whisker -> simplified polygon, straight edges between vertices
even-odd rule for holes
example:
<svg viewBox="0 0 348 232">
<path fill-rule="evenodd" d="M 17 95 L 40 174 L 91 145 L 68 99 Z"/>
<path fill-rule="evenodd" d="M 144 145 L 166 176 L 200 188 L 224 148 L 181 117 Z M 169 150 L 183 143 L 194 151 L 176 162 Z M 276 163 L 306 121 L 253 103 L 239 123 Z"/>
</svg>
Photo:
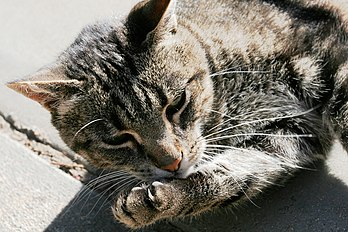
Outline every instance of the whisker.
<svg viewBox="0 0 348 232">
<path fill-rule="evenodd" d="M 90 210 L 86 215 L 87 216 L 89 216 L 93 211 L 96 207 L 105 194 L 106 192 L 115 187 L 118 183 L 116 183 L 114 184 L 106 190 L 104 190 L 102 195 L 97 194 L 98 199 L 94 204 L 93 206 Z M 98 211 L 99 213 L 99 210 Z"/>
<path fill-rule="evenodd" d="M 242 186 L 239 182 L 240 181 L 244 184 L 245 184 L 243 180 L 239 178 L 238 177 L 239 181 L 237 179 L 230 169 L 226 167 L 223 164 L 222 167 L 220 163 L 220 165 L 218 164 L 214 164 L 220 167 L 218 168 L 223 168 L 228 174 L 229 172 L 229 175 L 234 181 L 238 186 L 239 188 L 250 202 L 257 207 L 260 207 L 255 203 L 253 202 L 246 192 Z M 210 152 L 210 154 L 218 155 L 220 154 L 216 153 Z M 210 160 L 213 161 L 213 160 L 214 159 Z"/>
<path fill-rule="evenodd" d="M 284 116 L 274 117 L 261 119 L 250 121 L 245 122 L 229 127 L 226 128 L 216 132 L 204 136 L 204 138 L 208 138 L 217 134 L 239 127 L 244 125 L 248 125 L 256 123 L 258 123 L 266 121 L 273 121 L 281 119 L 285 119 L 298 117 L 309 113 L 317 109 L 319 106 L 315 107 L 314 107 L 309 110 L 296 114 Z"/>
<path fill-rule="evenodd" d="M 105 189 L 100 193 L 101 192 L 95 191 L 89 191 L 89 194 L 87 198 L 81 208 L 81 211 L 90 200 L 90 199 L 92 200 L 100 196 L 100 198 L 104 196 L 104 194 L 114 187 L 118 184 L 128 180 L 130 178 L 123 178 L 122 180 L 118 181 L 114 184 L 113 184 L 109 187 L 106 189 Z M 111 183 L 117 180 L 110 180 L 106 182 L 108 183 L 102 183 L 100 187 L 99 185 L 98 188 L 103 188 L 101 187 L 106 186 Z M 92 198 L 91 197 L 91 196 L 93 192 L 97 194 Z M 99 200 L 98 201 L 94 204 L 98 204 Z M 100 195 L 101 194 L 101 197 Z"/>
<path fill-rule="evenodd" d="M 226 145 L 211 144 L 207 144 L 206 146 L 208 149 L 204 152 L 208 152 L 207 151 L 211 153 L 212 154 L 217 155 L 221 155 L 220 153 L 216 153 L 208 150 L 210 149 L 208 148 L 215 148 L 212 150 L 216 149 L 220 151 L 226 151 L 226 149 L 229 149 L 241 151 L 248 153 L 250 153 L 254 150 L 250 150 L 245 148 L 240 148 L 232 146 Z"/>
<path fill-rule="evenodd" d="M 101 175 L 98 177 L 92 180 L 87 184 L 85 185 L 88 186 L 94 185 L 94 184 L 102 179 L 107 179 L 112 178 L 125 176 L 130 175 L 126 172 L 122 171 L 114 171 L 107 173 L 108 174 Z"/>
<path fill-rule="evenodd" d="M 242 68 L 240 67 L 242 66 L 236 66 L 232 67 L 218 71 L 211 74 L 209 75 L 213 75 L 217 73 L 231 71 L 238 69 Z"/>
<path fill-rule="evenodd" d="M 230 175 L 231 177 L 239 187 L 239 188 L 250 202 L 255 206 L 258 208 L 260 208 L 255 202 L 251 200 L 251 199 L 245 191 L 243 187 L 241 185 L 236 179 L 233 174 Z M 239 181 L 243 182 L 242 180 Z"/>
<path fill-rule="evenodd" d="M 229 149 L 232 150 L 242 151 L 246 153 L 251 153 L 254 157 L 264 161 L 269 162 L 276 163 L 273 161 L 277 161 L 276 164 L 281 165 L 292 168 L 305 168 L 298 165 L 299 164 L 294 163 L 294 161 L 286 157 L 282 156 L 281 156 L 276 153 L 269 154 L 264 152 L 263 152 L 261 156 L 259 153 L 255 153 L 255 150 L 252 150 L 243 148 L 239 148 L 231 146 L 225 145 L 207 145 L 207 147 L 211 149 L 212 148 L 217 149 L 215 148 L 223 149 L 227 149 L 221 151 L 225 151 Z M 218 155 L 222 155 L 221 154 L 213 152 L 209 152 L 212 154 Z M 240 167 L 235 167 L 238 168 L 242 168 Z M 204 152 L 208 152 L 210 151 L 206 151 Z"/>
<path fill-rule="evenodd" d="M 76 197 L 70 205 L 70 206 L 66 212 L 73 206 L 79 203 L 87 193 L 91 194 L 91 190 L 89 193 L 88 190 L 90 190 L 93 183 L 98 181 L 99 179 L 103 177 L 104 170 L 103 170 L 98 177 L 89 182 L 88 184 L 84 185 L 82 189 L 78 192 Z"/>
<path fill-rule="evenodd" d="M 94 186 L 100 181 L 102 181 L 106 179 L 117 177 L 121 177 L 129 174 L 125 173 L 125 172 L 120 173 L 122 172 L 111 172 L 103 175 L 101 175 L 87 183 L 86 186 L 90 187 Z"/>
<path fill-rule="evenodd" d="M 266 71 L 250 70 L 239 70 L 241 71 L 236 70 L 232 71 L 227 70 L 223 71 L 222 71 L 214 73 L 208 76 L 212 77 L 224 75 L 231 74 L 248 74 L 265 73 L 271 73 L 270 71 Z"/>
<path fill-rule="evenodd" d="M 83 130 L 89 126 L 97 122 L 102 121 L 106 121 L 105 119 L 99 118 L 100 119 L 96 119 L 86 124 L 79 129 L 75 134 L 72 140 L 73 141 L 74 141 L 78 134 Z"/>
<path fill-rule="evenodd" d="M 109 178 L 107 178 L 105 177 L 114 174 L 114 172 L 105 174 L 103 174 L 105 170 L 103 170 L 98 177 L 94 179 L 87 184 L 83 186 L 83 187 L 77 194 L 77 195 L 71 203 L 67 209 L 64 213 L 63 216 L 67 213 L 68 213 L 70 209 L 82 201 L 88 193 L 88 197 L 86 198 L 84 203 L 82 207 L 79 208 L 83 209 L 84 205 L 85 206 L 89 199 L 93 191 L 93 190 L 90 189 L 94 189 L 97 184 L 102 181 Z M 119 171 L 115 171 L 115 173 L 119 173 Z M 88 191 L 89 190 L 91 191 Z"/>
<path fill-rule="evenodd" d="M 105 182 L 107 183 L 102 183 L 102 186 L 107 186 L 109 184 L 114 182 L 116 185 L 121 184 L 128 181 L 128 180 L 133 179 L 135 178 L 132 176 L 127 176 L 117 179 L 111 179 L 107 181 Z M 108 191 L 114 187 L 115 187 L 114 183 L 113 185 L 109 187 L 105 190 L 104 190 L 101 192 L 104 193 Z M 103 194 L 102 194 L 103 197 L 104 194 Z"/>
<path fill-rule="evenodd" d="M 100 189 L 105 186 L 106 186 L 110 183 L 118 181 L 119 182 L 129 178 L 130 177 L 124 176 L 120 176 L 122 177 L 118 177 L 116 178 L 112 177 L 105 179 L 104 179 L 99 182 L 102 182 L 98 184 L 97 188 L 93 188 L 94 190 L 99 189 Z"/>
<path fill-rule="evenodd" d="M 205 152 L 207 153 L 202 155 L 202 160 L 205 162 L 213 161 L 214 160 L 212 156 L 208 155 L 213 153 L 207 152 Z"/>
<path fill-rule="evenodd" d="M 217 128 L 233 120 L 239 120 L 239 119 L 248 115 L 252 115 L 252 113 L 249 114 L 245 113 L 247 114 L 238 115 L 234 117 L 232 117 L 224 113 L 218 111 L 212 110 L 205 110 L 213 113 L 215 113 L 219 114 L 223 117 L 229 118 L 228 119 L 220 123 L 208 130 L 208 132 L 212 131 Z"/>
<path fill-rule="evenodd" d="M 123 183 L 122 185 L 117 187 L 115 191 L 116 191 L 122 187 L 127 183 L 132 182 L 130 181 L 134 181 L 134 177 L 131 177 L 131 176 L 127 178 L 114 184 L 105 190 L 103 192 L 101 195 L 98 195 L 95 197 L 99 196 L 98 200 L 96 201 L 94 205 L 86 216 L 90 215 L 90 214 L 95 208 L 100 201 L 105 195 L 108 191 L 112 190 L 113 188 L 121 183 Z"/>
<path fill-rule="evenodd" d="M 95 213 L 98 214 L 103 207 L 116 192 L 119 191 L 119 188 L 118 188 L 114 190 L 105 198 L 105 199 L 102 203 L 100 208 L 99 206 L 99 210 Z M 129 188 L 132 184 L 136 182 L 136 179 L 132 179 L 131 181 L 127 183 L 127 185 L 123 188 Z M 139 184 L 143 181 L 139 181 L 133 186 L 138 186 L 138 184 Z"/>
<path fill-rule="evenodd" d="M 206 109 L 206 111 L 207 111 L 219 114 L 223 116 L 224 117 L 226 117 L 230 119 L 238 119 L 240 116 L 239 115 L 235 117 L 232 117 L 225 113 L 220 112 L 215 110 L 210 109 Z"/>
<path fill-rule="evenodd" d="M 301 134 L 287 135 L 277 134 L 259 133 L 247 133 L 243 134 L 236 134 L 223 136 L 211 138 L 204 141 L 209 142 L 214 142 L 222 140 L 236 137 L 247 136 L 265 136 L 272 137 L 289 138 L 311 138 L 316 137 L 312 134 Z"/>
<path fill-rule="evenodd" d="M 224 121 L 210 129 L 207 131 L 209 132 L 229 122 L 233 120 L 239 120 L 242 118 L 244 118 L 250 116 L 255 115 L 255 113 L 268 112 L 272 110 L 272 111 L 276 111 L 282 107 L 275 107 L 273 108 L 265 108 L 259 109 L 250 113 L 241 114 L 234 117 L 232 117 L 224 113 L 218 112 L 220 111 L 211 110 L 207 110 L 207 111 L 220 114 L 221 116 L 225 117 L 229 118 L 228 119 Z M 254 122 L 255 121 L 249 121 L 250 124 Z M 258 122 L 260 120 L 254 120 Z"/>
<path fill-rule="evenodd" d="M 94 190 L 99 189 L 111 182 L 116 181 L 122 180 L 127 177 L 128 174 L 124 172 L 120 175 L 122 173 L 116 172 L 111 172 L 100 176 L 95 179 L 94 179 L 84 186 L 84 188 L 79 194 L 77 199 L 82 199 L 88 192 L 89 194 L 89 196 L 86 201 L 88 201 L 89 198 L 92 192 L 93 191 L 87 191 L 88 189 L 92 189 Z"/>
</svg>

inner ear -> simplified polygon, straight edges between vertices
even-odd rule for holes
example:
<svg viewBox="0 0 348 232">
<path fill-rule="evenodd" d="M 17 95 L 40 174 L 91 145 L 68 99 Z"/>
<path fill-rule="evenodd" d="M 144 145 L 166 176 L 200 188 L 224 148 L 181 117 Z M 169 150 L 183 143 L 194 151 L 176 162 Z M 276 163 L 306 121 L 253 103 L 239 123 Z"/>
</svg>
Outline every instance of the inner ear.
<svg viewBox="0 0 348 232">
<path fill-rule="evenodd" d="M 127 21 L 128 28 L 134 43 L 140 44 L 146 40 L 148 34 L 156 29 L 163 31 L 163 30 L 172 31 L 173 24 L 176 24 L 175 20 L 175 16 L 174 12 L 176 3 L 176 0 L 146 0 L 137 4 L 131 11 L 128 16 Z"/>
<path fill-rule="evenodd" d="M 62 68 L 58 66 L 52 66 L 41 70 L 25 79 L 8 83 L 7 86 L 12 89 L 37 102 L 44 106 L 47 110 L 52 111 L 55 107 L 58 102 L 64 100 L 68 96 L 74 93 L 80 84 L 80 81 L 67 78 Z"/>
</svg>

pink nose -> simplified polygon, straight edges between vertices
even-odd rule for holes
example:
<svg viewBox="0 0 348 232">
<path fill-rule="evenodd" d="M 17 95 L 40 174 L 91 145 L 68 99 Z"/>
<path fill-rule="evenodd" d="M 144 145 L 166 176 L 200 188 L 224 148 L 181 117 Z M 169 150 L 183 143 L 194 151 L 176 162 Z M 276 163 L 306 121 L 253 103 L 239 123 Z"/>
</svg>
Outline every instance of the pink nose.
<svg viewBox="0 0 348 232">
<path fill-rule="evenodd" d="M 173 172 L 179 169 L 179 167 L 182 159 L 181 157 L 175 160 L 174 161 L 174 162 L 168 165 L 160 167 L 162 169 L 168 171 Z"/>
</svg>

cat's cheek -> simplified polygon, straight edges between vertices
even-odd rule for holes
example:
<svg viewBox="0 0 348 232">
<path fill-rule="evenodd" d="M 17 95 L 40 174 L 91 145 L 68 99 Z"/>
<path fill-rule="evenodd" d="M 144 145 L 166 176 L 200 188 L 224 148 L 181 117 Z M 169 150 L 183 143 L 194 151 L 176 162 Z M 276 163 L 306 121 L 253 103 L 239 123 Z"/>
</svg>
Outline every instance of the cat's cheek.
<svg viewBox="0 0 348 232">
<path fill-rule="evenodd" d="M 67 100 L 58 105 L 57 110 L 58 116 L 59 114 L 62 118 L 63 117 L 67 115 L 69 115 L 69 113 L 70 113 L 73 108 L 74 110 L 75 104 L 75 102 L 71 100 Z"/>
<path fill-rule="evenodd" d="M 111 161 L 106 159 L 102 156 L 94 152 L 88 152 L 84 150 L 79 150 L 78 153 L 80 155 L 86 159 L 92 164 L 97 167 L 106 168 L 112 168 L 114 167 L 114 163 Z"/>
<path fill-rule="evenodd" d="M 214 96 L 214 90 L 212 80 L 207 77 L 202 80 L 203 81 L 199 83 L 198 82 L 195 91 L 196 93 L 200 93 L 195 96 L 195 104 L 194 108 L 198 111 L 197 112 L 200 116 L 202 122 L 206 121 L 205 120 L 206 115 L 210 112 L 210 109 L 212 109 Z"/>
</svg>

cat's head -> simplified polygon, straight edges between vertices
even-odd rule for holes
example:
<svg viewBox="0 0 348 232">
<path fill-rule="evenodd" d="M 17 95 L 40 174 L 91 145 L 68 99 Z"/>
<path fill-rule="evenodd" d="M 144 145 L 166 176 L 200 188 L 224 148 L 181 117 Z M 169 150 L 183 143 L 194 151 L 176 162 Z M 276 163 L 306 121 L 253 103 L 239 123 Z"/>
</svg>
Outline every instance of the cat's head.
<svg viewBox="0 0 348 232">
<path fill-rule="evenodd" d="M 156 179 L 166 177 L 178 177 L 183 178 L 193 172 L 194 166 L 199 160 L 205 146 L 202 133 L 213 98 L 213 88 L 208 71 L 208 65 L 203 50 L 192 35 L 178 23 L 175 14 L 176 0 L 147 0 L 136 5 L 127 17 L 121 20 L 115 20 L 86 27 L 71 46 L 61 55 L 56 63 L 39 71 L 25 80 L 9 83 L 9 87 L 38 102 L 51 112 L 53 125 L 58 129 L 62 138 L 71 148 L 85 157 L 99 167 L 125 170 L 144 179 Z"/>
</svg>

